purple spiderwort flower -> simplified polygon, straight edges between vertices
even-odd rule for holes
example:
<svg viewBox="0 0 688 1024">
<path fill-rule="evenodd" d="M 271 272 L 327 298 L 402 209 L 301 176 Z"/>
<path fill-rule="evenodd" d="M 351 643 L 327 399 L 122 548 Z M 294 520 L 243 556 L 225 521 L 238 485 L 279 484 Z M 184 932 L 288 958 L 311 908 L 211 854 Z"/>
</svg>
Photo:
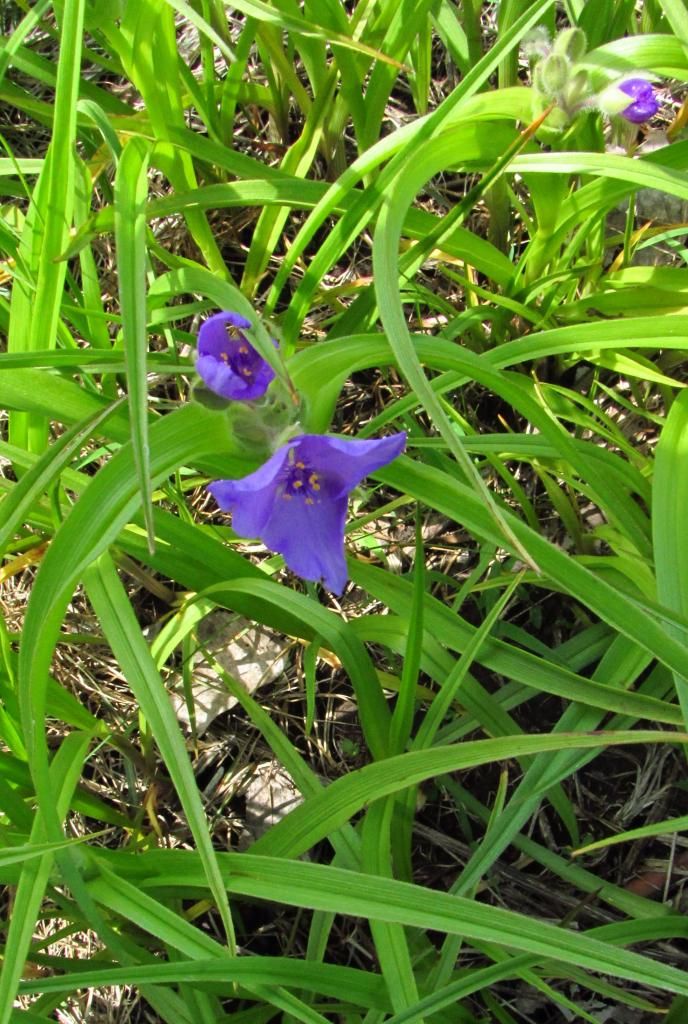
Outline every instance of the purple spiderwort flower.
<svg viewBox="0 0 688 1024">
<path fill-rule="evenodd" d="M 654 88 L 650 82 L 642 78 L 632 78 L 620 83 L 618 88 L 634 101 L 621 111 L 621 116 L 633 123 L 641 123 L 653 117 L 658 111 L 660 104 L 656 97 Z"/>
<path fill-rule="evenodd" d="M 222 510 L 233 513 L 232 528 L 242 537 L 259 537 L 268 548 L 283 555 L 287 566 L 306 580 L 321 581 L 335 594 L 342 594 L 347 578 L 344 544 L 344 532 L 349 492 L 368 474 L 391 462 L 404 450 L 407 435 L 403 432 L 380 439 L 364 440 L 307 434 L 295 437 L 275 452 L 258 470 L 240 480 L 217 480 L 208 488 Z"/>
<path fill-rule="evenodd" d="M 618 115 L 633 123 L 639 124 L 648 120 L 656 114 L 660 106 L 653 84 L 645 78 L 639 76 L 626 79 L 613 83 L 605 88 L 597 97 L 596 104 L 606 113 L 611 116 Z"/>
<path fill-rule="evenodd" d="M 274 371 L 250 343 L 243 332 L 252 326 L 251 321 L 234 312 L 224 311 L 209 317 L 200 327 L 198 338 L 196 369 L 207 387 L 216 394 L 231 400 L 248 401 L 262 397 L 275 375 Z"/>
</svg>

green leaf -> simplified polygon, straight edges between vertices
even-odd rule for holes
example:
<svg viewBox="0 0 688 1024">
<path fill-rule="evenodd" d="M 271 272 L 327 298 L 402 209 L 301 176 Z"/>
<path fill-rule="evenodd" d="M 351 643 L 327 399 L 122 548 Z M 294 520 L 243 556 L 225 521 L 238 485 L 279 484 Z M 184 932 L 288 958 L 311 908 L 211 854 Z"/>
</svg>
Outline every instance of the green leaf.
<svg viewBox="0 0 688 1024">
<path fill-rule="evenodd" d="M 639 731 L 635 732 L 609 732 L 596 735 L 573 735 L 511 736 L 503 738 L 466 742 L 453 747 L 435 747 L 430 750 L 418 750 L 371 764 L 336 780 L 321 794 L 312 797 L 291 812 L 254 843 L 251 851 L 271 856 L 296 857 L 309 849 L 332 830 L 348 820 L 370 801 L 417 784 L 426 779 L 497 760 L 541 752 L 591 748 L 635 742 L 686 742 L 688 735 Z"/>
<path fill-rule="evenodd" d="M 10 352 L 35 350 L 55 346 L 66 267 L 58 258 L 65 246 L 74 208 L 74 148 L 76 133 L 76 105 L 78 96 L 84 9 L 84 0 L 65 0 L 55 96 L 51 143 L 28 210 L 18 261 L 27 268 L 27 275 L 15 278 L 12 291 L 8 348 Z M 10 416 L 10 440 L 34 452 L 43 452 L 47 441 L 47 422 L 43 416 L 21 413 Z"/>
<path fill-rule="evenodd" d="M 656 453 L 652 509 L 653 533 L 658 599 L 669 609 L 684 617 L 688 617 L 688 547 L 685 541 L 685 514 L 688 497 L 688 392 L 682 392 L 673 404 L 660 438 Z M 688 722 L 688 672 L 674 671 L 675 683 L 685 722 Z M 677 631 L 669 625 L 666 634 L 678 637 Z"/>
<path fill-rule="evenodd" d="M 13 903 L 13 911 L 10 917 L 0 980 L 0 1024 L 6 1024 L 10 1019 L 17 988 L 30 947 L 53 862 L 53 854 L 61 845 L 56 843 L 45 844 L 46 828 L 44 817 L 39 810 L 35 818 L 30 842 L 49 851 L 25 861 Z M 49 769 L 51 787 L 55 795 L 55 812 L 61 821 L 66 815 L 73 791 L 79 778 L 90 739 L 88 735 L 74 733 L 64 738 Z"/>
<path fill-rule="evenodd" d="M 126 360 L 132 444 L 150 549 L 154 546 L 148 429 L 147 343 L 146 320 L 146 268 L 147 258 L 145 204 L 147 196 L 147 182 L 149 147 L 137 139 L 132 139 L 125 146 L 119 161 L 115 181 L 115 228 L 123 343 Z"/>
<path fill-rule="evenodd" d="M 217 856 L 229 891 L 254 898 L 403 924 L 412 928 L 430 929 L 462 936 L 468 941 L 495 943 L 498 947 L 535 954 L 543 961 L 557 961 L 681 994 L 688 994 L 688 981 L 684 972 L 639 954 L 612 947 L 608 942 L 496 907 L 383 877 L 363 875 L 329 866 L 244 853 Z M 146 890 L 173 887 L 188 892 L 204 885 L 204 876 L 193 853 L 163 851 L 144 855 L 100 854 L 112 868 Z M 586 742 L 599 737 L 585 737 Z"/>
</svg>

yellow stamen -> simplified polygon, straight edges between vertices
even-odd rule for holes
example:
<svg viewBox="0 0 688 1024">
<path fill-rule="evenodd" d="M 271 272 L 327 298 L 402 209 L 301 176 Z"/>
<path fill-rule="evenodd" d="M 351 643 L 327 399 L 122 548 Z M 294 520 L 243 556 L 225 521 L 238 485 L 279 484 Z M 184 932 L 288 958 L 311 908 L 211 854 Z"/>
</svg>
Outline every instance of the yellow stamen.
<svg viewBox="0 0 688 1024">
<path fill-rule="evenodd" d="M 242 344 L 239 348 L 239 353 L 244 354 L 248 354 L 249 350 L 247 346 Z"/>
<path fill-rule="evenodd" d="M 305 499 L 305 503 L 309 505 L 313 505 L 314 504 L 314 500 L 312 498 L 308 497 Z"/>
<path fill-rule="evenodd" d="M 299 480 L 295 480 L 292 485 L 294 489 L 297 489 L 302 487 L 303 485 L 303 481 Z"/>
<path fill-rule="evenodd" d="M 305 469 L 305 464 L 300 461 L 295 463 L 296 468 L 301 470 Z"/>
</svg>

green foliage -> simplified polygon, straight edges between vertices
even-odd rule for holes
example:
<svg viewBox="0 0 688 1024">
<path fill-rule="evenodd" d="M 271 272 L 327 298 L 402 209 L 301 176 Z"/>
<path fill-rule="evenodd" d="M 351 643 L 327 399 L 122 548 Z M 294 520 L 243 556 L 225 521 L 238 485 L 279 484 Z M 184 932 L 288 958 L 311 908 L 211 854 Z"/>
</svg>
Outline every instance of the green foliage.
<svg viewBox="0 0 688 1024">
<path fill-rule="evenodd" d="M 588 852 L 686 829 L 678 809 L 592 836 L 575 784 L 629 750 L 663 755 L 688 743 L 688 596 L 685 353 L 688 343 L 685 112 L 662 110 L 668 144 L 648 149 L 581 99 L 634 70 L 666 81 L 665 99 L 688 78 L 688 19 L 680 0 L 647 3 L 536 0 L 468 1 L 216 0 L 47 0 L 6 5 L 0 55 L 0 99 L 13 110 L 0 138 L 1 370 L 0 584 L 0 878 L 12 891 L 0 979 L 0 1022 L 48 1020 L 80 990 L 132 985 L 163 1022 L 376 1020 L 381 1022 L 510 1020 L 508 982 L 583 1020 L 595 1020 L 590 997 L 682 1019 L 688 975 L 656 950 L 687 933 L 685 916 L 612 878 Z M 408 433 L 407 454 L 375 474 L 353 501 L 346 534 L 352 587 L 340 605 L 284 572 L 281 558 L 237 537 L 202 496 L 208 480 L 247 475 L 259 464 L 229 414 L 193 401 L 193 343 L 200 318 L 221 308 L 252 318 L 251 342 L 276 371 L 280 416 L 307 432 Z M 233 697 L 250 744 L 221 763 L 229 800 L 245 776 L 253 745 L 269 750 L 304 799 L 241 852 L 225 850 L 227 809 L 212 807 L 203 779 L 203 739 L 182 725 L 167 692 L 178 667 L 192 702 L 195 656 Z M 202 632 L 220 609 L 272 630 L 293 654 L 292 677 L 303 682 L 303 722 L 244 690 Z M 505 864 L 514 872 L 535 864 L 569 894 L 570 917 L 512 909 L 497 887 Z M 325 664 L 355 707 L 356 722 L 335 748 L 318 731 Z M 82 684 L 95 649 L 127 705 Z M 419 864 L 418 843 L 450 822 L 447 862 Z M 257 906 L 280 921 L 270 950 L 255 949 Z M 342 955 L 341 920 L 363 937 L 365 960 Z M 74 959 L 45 952 L 55 936 L 79 948 Z M 126 784 L 119 795 L 101 767 L 116 761 Z M 98 938 L 89 955 L 78 936 L 90 930 Z M 437 809 L 439 828 L 428 828 L 425 804 Z M 606 925 L 584 915 L 599 900 Z M 643 262 L 662 245 L 669 260 Z"/>
</svg>

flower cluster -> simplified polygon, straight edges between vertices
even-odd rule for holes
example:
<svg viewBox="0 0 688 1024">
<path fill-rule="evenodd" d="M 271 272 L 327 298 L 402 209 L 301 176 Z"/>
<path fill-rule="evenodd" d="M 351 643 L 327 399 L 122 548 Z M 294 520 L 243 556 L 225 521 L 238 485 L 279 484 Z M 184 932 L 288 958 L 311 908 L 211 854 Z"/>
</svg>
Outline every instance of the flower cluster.
<svg viewBox="0 0 688 1024">
<path fill-rule="evenodd" d="M 594 86 L 589 69 L 583 65 L 587 47 L 586 35 L 578 28 L 563 29 L 551 42 L 545 30 L 540 27 L 526 42 L 524 48 L 531 64 L 536 116 L 548 105 L 555 104 L 547 123 L 550 127 L 564 128 L 582 111 L 596 108 L 611 117 L 619 116 L 635 124 L 643 123 L 656 115 L 660 105 L 651 82 L 641 74 L 619 78 L 600 90 Z"/>
<path fill-rule="evenodd" d="M 406 434 L 402 432 L 385 438 L 369 440 L 347 439 L 323 435 L 301 434 L 285 442 L 254 472 L 238 480 L 217 480 L 208 487 L 222 511 L 231 512 L 233 530 L 242 537 L 257 537 L 270 549 L 282 554 L 289 569 L 308 580 L 321 581 L 334 593 L 342 594 L 347 578 L 344 537 L 348 495 L 365 477 L 395 459 L 405 448 Z M 245 334 L 252 323 L 234 312 L 223 312 L 211 317 L 200 328 L 196 367 L 206 386 L 216 394 L 229 399 L 250 402 L 263 397 L 276 374 L 250 343 Z"/>
</svg>

